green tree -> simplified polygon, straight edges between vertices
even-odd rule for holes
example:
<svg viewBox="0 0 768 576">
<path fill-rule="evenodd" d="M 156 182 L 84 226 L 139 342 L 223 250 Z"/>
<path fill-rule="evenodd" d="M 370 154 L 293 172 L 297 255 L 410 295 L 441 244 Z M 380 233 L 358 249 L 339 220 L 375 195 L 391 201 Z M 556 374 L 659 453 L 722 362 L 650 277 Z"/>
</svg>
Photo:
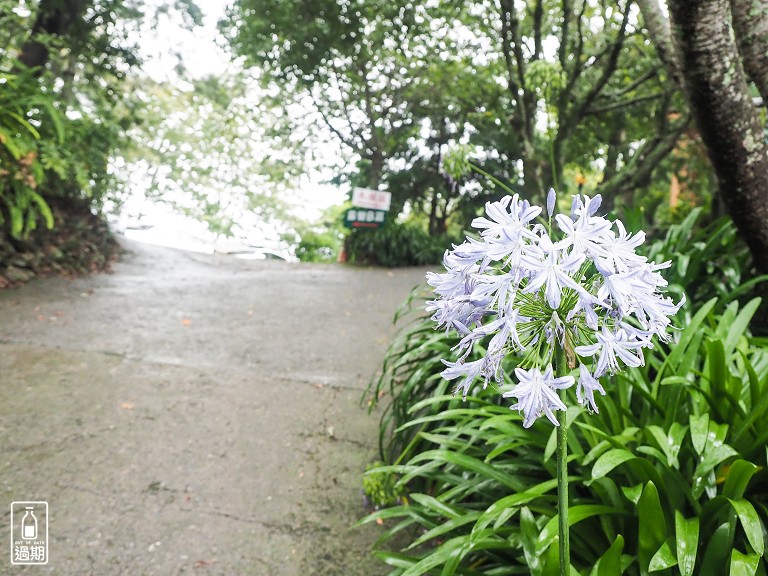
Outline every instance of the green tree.
<svg viewBox="0 0 768 576">
<path fill-rule="evenodd" d="M 600 190 L 608 204 L 620 197 L 630 197 L 635 189 L 648 184 L 658 163 L 672 148 L 688 123 L 685 113 L 676 121 L 670 121 L 670 112 L 677 109 L 674 99 L 675 86 L 659 69 L 654 55 L 647 45 L 631 2 L 594 2 L 589 0 L 557 2 L 537 0 L 527 2 L 524 11 L 513 0 L 501 0 L 498 4 L 489 3 L 477 31 L 486 34 L 495 48 L 497 70 L 505 78 L 504 117 L 512 135 L 518 135 L 518 149 L 511 152 L 523 166 L 518 178 L 531 196 L 540 198 L 550 186 L 566 187 L 572 183 L 563 182 L 564 168 L 570 164 L 602 171 Z"/>
<path fill-rule="evenodd" d="M 15 179 L 27 184 L 45 203 L 28 194 L 38 206 L 51 202 L 76 207 L 87 219 L 91 209 L 98 209 L 121 186 L 110 161 L 125 144 L 125 132 L 136 120 L 135 105 L 124 81 L 138 62 L 137 32 L 143 19 L 169 6 L 161 4 L 150 7 L 128 0 L 78 0 L 71 2 L 60 0 L 18 1 L 3 0 L 0 7 L 7 48 L 0 51 L 0 73 L 4 74 L 3 97 L 13 106 L 4 108 L 4 136 L 0 136 L 7 153 L 1 160 L 17 165 L 4 168 L 1 193 L 6 205 L 30 206 L 22 202 Z M 199 22 L 200 13 L 190 0 L 177 0 L 172 4 Z M 20 230 L 9 207 L 3 233 L 17 236 Z M 22 168 L 20 157 L 29 164 L 29 178 L 16 178 Z M 11 142 L 23 143 L 16 152 L 10 149 Z M 31 219 L 25 229 L 33 228 Z M 50 222 L 49 214 L 42 212 Z"/>
<path fill-rule="evenodd" d="M 275 151 L 271 143 L 272 138 L 281 136 L 280 119 L 257 95 L 245 78 L 235 74 L 204 78 L 192 82 L 189 88 L 143 80 L 134 87 L 136 97 L 144 102 L 139 125 L 129 131 L 132 147 L 123 151 L 128 171 L 136 175 L 136 182 L 145 174 L 145 194 L 148 199 L 167 203 L 182 213 L 206 223 L 212 232 L 228 236 L 245 233 L 244 227 L 258 227 L 264 222 L 282 222 L 284 227 L 294 225 L 286 198 L 288 190 L 294 188 L 302 167 L 299 153 L 286 148 L 286 139 Z"/>
<path fill-rule="evenodd" d="M 235 52 L 246 57 L 246 62 L 257 67 L 265 85 L 275 92 L 278 100 L 288 113 L 296 116 L 296 125 L 312 123 L 320 126 L 342 146 L 341 156 L 348 160 L 340 178 L 359 186 L 374 188 L 384 185 L 409 183 L 410 189 L 390 186 L 396 209 L 408 200 L 431 194 L 436 215 L 430 228 L 440 229 L 438 213 L 439 193 L 444 197 L 450 192 L 439 172 L 440 158 L 449 143 L 468 138 L 470 115 L 485 99 L 461 94 L 459 87 L 475 94 L 494 82 L 489 76 L 479 74 L 472 66 L 471 38 L 464 38 L 451 26 L 463 9 L 457 5 L 442 6 L 437 13 L 423 4 L 406 2 L 360 2 L 350 3 L 271 0 L 267 2 L 244 0 L 235 3 L 223 28 L 227 32 Z M 413 170 L 422 176 L 398 178 L 393 175 Z M 442 211 L 449 207 L 444 201 Z"/>
<path fill-rule="evenodd" d="M 291 0 L 237 1 L 223 25 L 235 52 L 257 67 L 263 79 L 288 109 L 298 103 L 307 113 L 300 122 L 317 121 L 343 144 L 343 155 L 354 168 L 353 185 L 388 186 L 399 207 L 406 201 L 429 214 L 431 232 L 440 232 L 453 211 L 469 216 L 484 198 L 473 178 L 447 179 L 443 159 L 450 150 L 466 145 L 474 162 L 537 199 L 553 184 L 575 192 L 575 184 L 562 180 L 568 166 L 599 172 L 606 201 L 630 201 L 636 189 L 651 182 L 659 162 L 670 152 L 689 121 L 673 80 L 660 68 L 630 2 L 558 1 L 553 0 L 448 2 L 433 4 L 360 0 L 349 3 Z"/>
</svg>

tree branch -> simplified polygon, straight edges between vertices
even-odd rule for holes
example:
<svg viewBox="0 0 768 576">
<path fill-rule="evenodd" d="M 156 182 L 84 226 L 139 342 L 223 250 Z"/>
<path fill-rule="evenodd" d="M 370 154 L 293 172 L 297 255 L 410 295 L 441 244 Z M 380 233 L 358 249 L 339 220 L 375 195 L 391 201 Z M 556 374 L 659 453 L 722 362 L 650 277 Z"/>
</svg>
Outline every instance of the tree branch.
<svg viewBox="0 0 768 576">
<path fill-rule="evenodd" d="M 570 108 L 561 112 L 560 129 L 557 136 L 557 141 L 563 141 L 568 138 L 592 105 L 594 101 L 600 94 L 616 70 L 620 53 L 623 46 L 630 13 L 630 1 L 625 4 L 622 22 L 614 41 L 610 46 L 608 59 L 603 66 L 600 76 L 592 85 L 585 95 Z"/>
<path fill-rule="evenodd" d="M 536 0 L 533 14 L 534 32 L 534 60 L 539 59 L 543 53 L 542 33 L 543 13 L 543 0 Z"/>
<path fill-rule="evenodd" d="M 582 5 L 576 20 L 577 28 L 577 44 L 574 53 L 574 67 L 579 69 L 579 75 L 583 66 L 582 57 L 585 40 L 585 36 L 583 32 L 583 20 L 587 4 L 587 0 L 582 0 Z"/>
<path fill-rule="evenodd" d="M 599 186 L 599 191 L 610 203 L 612 199 L 620 196 L 625 192 L 633 190 L 646 185 L 652 176 L 654 171 L 659 164 L 674 148 L 679 138 L 690 125 L 690 117 L 686 114 L 673 126 L 669 126 L 666 132 L 659 134 L 643 143 L 627 161 L 623 168 Z"/>
<path fill-rule="evenodd" d="M 567 56 L 569 52 L 568 49 L 571 12 L 571 5 L 570 0 L 562 0 L 563 23 L 561 29 L 561 34 L 559 50 L 559 59 L 562 69 L 565 69 Z"/>
<path fill-rule="evenodd" d="M 603 96 L 610 99 L 614 99 L 622 96 L 634 90 L 647 81 L 657 76 L 657 72 L 655 69 L 651 69 L 628 85 L 616 91 L 609 94 L 603 94 Z"/>
<path fill-rule="evenodd" d="M 344 134 L 339 129 L 335 127 L 331 121 L 332 120 L 322 108 L 319 104 L 313 93 L 309 90 L 309 95 L 315 108 L 318 112 L 323 120 L 324 123 L 341 142 L 357 153 L 363 155 L 363 151 L 358 143 L 355 141 L 354 136 L 351 138 Z"/>
<path fill-rule="evenodd" d="M 677 86 L 682 88 L 683 83 L 681 65 L 672 37 L 672 32 L 669 20 L 663 14 L 660 7 L 659 0 L 635 0 L 641 12 L 645 26 L 658 55 L 670 76 Z"/>
<path fill-rule="evenodd" d="M 514 101 L 518 110 L 523 108 L 520 98 L 521 88 L 517 80 L 515 70 L 515 64 L 512 53 L 511 45 L 515 42 L 511 35 L 510 26 L 507 15 L 509 10 L 514 10 L 514 7 L 509 0 L 501 0 L 500 5 L 501 31 L 501 36 L 502 52 L 504 57 L 507 74 L 507 80 L 508 90 Z"/>
<path fill-rule="evenodd" d="M 339 103 L 342 113 L 353 139 L 357 138 L 364 142 L 364 139 L 359 129 L 353 124 L 347 103 L 347 99 L 342 97 Z M 331 68 L 332 74 L 329 74 L 329 79 L 332 78 L 339 93 L 342 93 L 342 85 L 339 78 L 344 76 L 337 66 L 335 61 L 331 61 Z M 343 143 L 359 153 L 362 152 L 363 147 L 360 143 L 353 140 L 341 139 Z M 324 115 L 323 111 L 319 108 L 313 94 L 311 94 L 315 107 L 320 112 L 322 117 Z M 328 120 L 324 117 L 324 122 L 330 126 Z"/>
<path fill-rule="evenodd" d="M 768 99 L 768 9 L 765 0 L 731 0 L 732 20 L 738 46 L 745 70 L 756 86 L 763 99 Z"/>
<path fill-rule="evenodd" d="M 584 0 L 577 21 L 578 36 L 576 49 L 574 53 L 574 64 L 573 68 L 565 88 L 562 92 L 564 98 L 561 102 L 563 109 L 567 102 L 567 95 L 571 94 L 579 78 L 586 68 L 586 62 L 592 59 L 593 65 L 600 61 L 604 55 L 608 52 L 612 45 L 608 43 L 600 50 L 585 60 L 583 58 L 583 52 L 585 37 L 583 31 L 582 24 L 588 0 Z"/>
<path fill-rule="evenodd" d="M 656 92 L 653 93 L 603 105 L 601 106 L 593 106 L 585 111 L 585 115 L 596 115 L 615 110 L 636 105 L 640 103 L 665 97 L 664 92 Z"/>
</svg>

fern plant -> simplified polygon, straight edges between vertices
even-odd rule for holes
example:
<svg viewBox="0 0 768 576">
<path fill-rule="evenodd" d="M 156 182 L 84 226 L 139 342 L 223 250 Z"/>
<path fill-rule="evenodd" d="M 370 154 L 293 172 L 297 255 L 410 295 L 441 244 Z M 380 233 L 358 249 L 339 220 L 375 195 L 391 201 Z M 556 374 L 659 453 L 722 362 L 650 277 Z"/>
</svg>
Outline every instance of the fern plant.
<svg viewBox="0 0 768 576">
<path fill-rule="evenodd" d="M 53 226 L 53 216 L 47 203 L 37 190 L 44 181 L 46 164 L 53 165 L 55 158 L 45 153 L 41 145 L 41 135 L 38 128 L 44 121 L 51 126 L 58 141 L 63 141 L 64 133 L 59 113 L 44 94 L 34 89 L 33 80 L 27 73 L 17 74 L 0 74 L 0 84 L 4 87 L 0 92 L 0 201 L 0 225 L 4 225 L 12 236 L 19 237 L 26 235 L 36 227 L 40 218 L 49 229 Z"/>
</svg>

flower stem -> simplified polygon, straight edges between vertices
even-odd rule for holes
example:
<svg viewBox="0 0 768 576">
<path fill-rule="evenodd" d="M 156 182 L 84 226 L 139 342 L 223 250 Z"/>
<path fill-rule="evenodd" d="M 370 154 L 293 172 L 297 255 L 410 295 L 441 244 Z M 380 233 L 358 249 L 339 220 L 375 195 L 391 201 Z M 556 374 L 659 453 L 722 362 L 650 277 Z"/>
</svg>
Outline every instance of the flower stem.
<svg viewBox="0 0 768 576">
<path fill-rule="evenodd" d="M 561 576 L 570 576 L 570 553 L 568 519 L 569 502 L 568 493 L 567 446 L 567 436 L 568 430 L 566 412 L 562 411 L 560 417 L 556 440 L 558 493 L 559 561 Z M 564 348 L 559 342 L 555 342 L 555 368 L 557 378 L 566 375 L 568 371 Z M 561 399 L 565 400 L 565 390 L 560 390 Z"/>
</svg>

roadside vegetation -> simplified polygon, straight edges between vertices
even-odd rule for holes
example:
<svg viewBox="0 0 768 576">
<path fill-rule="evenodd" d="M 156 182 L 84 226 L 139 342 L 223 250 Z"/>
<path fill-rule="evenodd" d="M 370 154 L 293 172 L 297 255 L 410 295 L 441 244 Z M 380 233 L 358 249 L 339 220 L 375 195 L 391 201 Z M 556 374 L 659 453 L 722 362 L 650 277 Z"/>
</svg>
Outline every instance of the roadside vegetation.
<svg viewBox="0 0 768 576">
<path fill-rule="evenodd" d="M 643 253 L 655 261 L 673 260 L 667 275 L 670 292 L 687 295 L 687 302 L 674 321 L 679 328 L 672 340 L 645 352 L 645 365 L 604 379 L 605 396 L 596 396 L 599 414 L 575 404 L 568 409 L 571 498 L 571 562 L 579 574 L 763 574 L 766 568 L 764 536 L 768 520 L 766 462 L 768 435 L 761 423 L 768 415 L 768 341 L 751 335 L 748 326 L 761 301 L 750 296 L 756 280 L 743 280 L 749 254 L 726 219 L 698 229 L 699 210 L 646 246 Z M 546 420 L 524 429 L 521 415 L 499 396 L 498 386 L 474 387 L 466 401 L 452 394 L 455 384 L 443 379 L 444 362 L 461 338 L 434 329 L 434 322 L 424 313 L 401 329 L 366 397 L 383 405 L 379 444 L 384 464 L 366 473 L 369 482 L 390 495 L 377 498 L 390 504 L 365 518 L 363 522 L 386 521 L 376 554 L 397 574 L 558 574 L 555 430 Z M 422 286 L 404 306 L 420 310 L 431 296 Z M 506 358 L 504 372 L 511 375 L 520 356 Z M 406 540 L 407 546 L 393 550 L 390 543 Z"/>
</svg>

